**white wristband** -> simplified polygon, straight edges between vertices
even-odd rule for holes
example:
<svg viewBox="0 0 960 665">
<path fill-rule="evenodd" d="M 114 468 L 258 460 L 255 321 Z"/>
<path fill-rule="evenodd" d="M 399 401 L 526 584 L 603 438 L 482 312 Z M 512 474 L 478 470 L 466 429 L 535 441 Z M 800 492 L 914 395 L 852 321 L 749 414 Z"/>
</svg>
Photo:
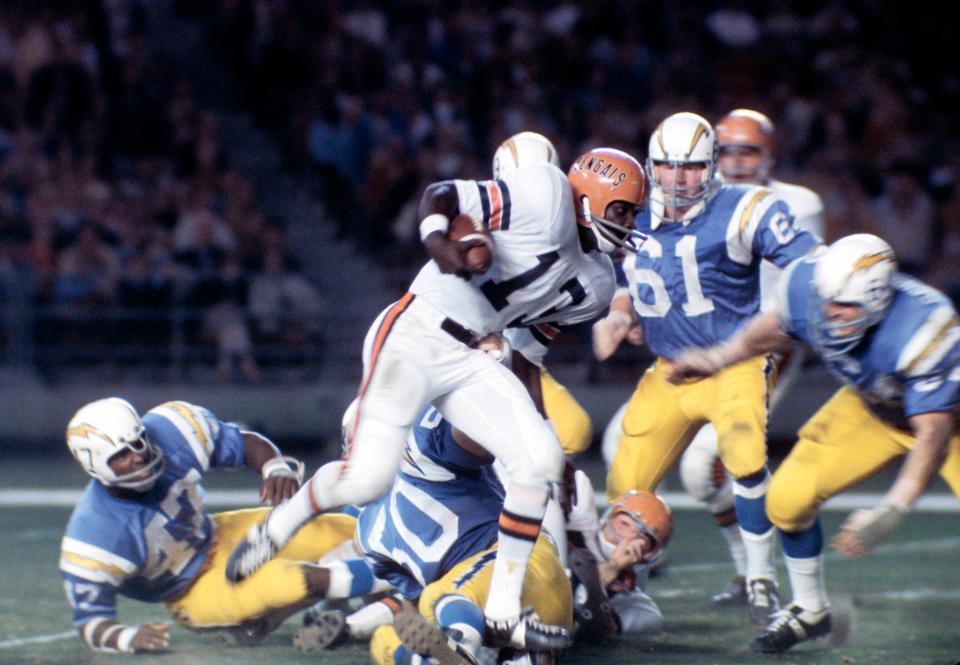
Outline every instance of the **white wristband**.
<svg viewBox="0 0 960 665">
<path fill-rule="evenodd" d="M 280 455 L 266 461 L 261 468 L 261 475 L 264 480 L 275 476 L 293 478 L 302 484 L 304 473 L 304 463 L 291 456 Z"/>
<path fill-rule="evenodd" d="M 117 650 L 126 653 L 133 653 L 134 650 L 131 646 L 133 640 L 139 629 L 139 626 L 130 626 L 122 629 L 118 637 L 117 644 Z"/>
<path fill-rule="evenodd" d="M 449 228 L 450 220 L 446 215 L 439 213 L 433 213 L 424 218 L 421 222 L 419 228 L 421 241 L 424 242 L 429 235 L 436 231 L 446 234 Z"/>
</svg>

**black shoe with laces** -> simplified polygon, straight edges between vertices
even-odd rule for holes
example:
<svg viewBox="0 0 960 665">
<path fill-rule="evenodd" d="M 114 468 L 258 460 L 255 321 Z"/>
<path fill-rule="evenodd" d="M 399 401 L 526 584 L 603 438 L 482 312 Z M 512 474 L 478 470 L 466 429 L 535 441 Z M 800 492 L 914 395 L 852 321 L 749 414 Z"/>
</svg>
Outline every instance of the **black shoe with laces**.
<svg viewBox="0 0 960 665">
<path fill-rule="evenodd" d="M 828 609 L 817 612 L 808 611 L 797 605 L 792 603 L 774 614 L 770 623 L 764 630 L 756 634 L 749 644 L 750 649 L 756 652 L 777 654 L 782 653 L 800 642 L 810 640 L 828 635 L 832 629 L 831 615 Z"/>
<path fill-rule="evenodd" d="M 485 618 L 486 639 L 490 646 L 499 647 L 513 647 L 533 652 L 552 651 L 562 650 L 570 646 L 571 642 L 568 631 L 563 627 L 542 623 L 536 613 L 530 608 L 526 608 L 517 616 L 506 619 Z"/>
</svg>

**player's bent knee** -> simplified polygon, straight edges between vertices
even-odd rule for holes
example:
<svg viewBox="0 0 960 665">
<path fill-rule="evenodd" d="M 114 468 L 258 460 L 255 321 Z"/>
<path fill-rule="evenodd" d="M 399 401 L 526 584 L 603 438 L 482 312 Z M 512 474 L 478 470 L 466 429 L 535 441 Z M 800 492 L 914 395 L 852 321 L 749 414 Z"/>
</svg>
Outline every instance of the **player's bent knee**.
<svg viewBox="0 0 960 665">
<path fill-rule="evenodd" d="M 710 451 L 691 447 L 684 454 L 681 459 L 679 470 L 681 481 L 686 491 L 701 502 L 709 502 L 726 481 L 725 470 L 719 479 L 715 473 L 716 454 Z"/>
<path fill-rule="evenodd" d="M 804 529 L 816 518 L 818 505 L 812 493 L 805 492 L 795 483 L 788 482 L 775 474 L 769 487 L 766 499 L 767 516 L 774 525 L 785 532 L 794 532 Z"/>
</svg>

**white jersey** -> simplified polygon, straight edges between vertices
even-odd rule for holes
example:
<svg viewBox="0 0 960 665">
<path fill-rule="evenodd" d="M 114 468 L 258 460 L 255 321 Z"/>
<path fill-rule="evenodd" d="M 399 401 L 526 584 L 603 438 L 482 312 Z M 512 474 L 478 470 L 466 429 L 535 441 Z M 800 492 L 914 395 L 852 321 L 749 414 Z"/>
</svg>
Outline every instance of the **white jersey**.
<svg viewBox="0 0 960 665">
<path fill-rule="evenodd" d="M 494 181 L 452 181 L 458 193 L 460 211 L 482 221 L 490 233 L 495 247 L 493 264 L 485 274 L 473 276 L 470 281 L 441 272 L 433 260 L 423 267 L 409 289 L 412 293 L 475 334 L 500 332 L 508 328 L 544 324 L 568 325 L 591 320 L 608 306 L 615 288 L 615 273 L 609 257 L 597 251 L 585 252 L 581 249 L 571 190 L 566 175 L 551 164 L 537 164 L 522 168 Z"/>
<path fill-rule="evenodd" d="M 794 216 L 794 225 L 798 228 L 808 231 L 822 240 L 824 236 L 824 207 L 820 196 L 812 190 L 805 187 L 771 179 L 766 186 L 774 192 L 776 196 L 786 202 Z M 782 270 L 768 261 L 762 261 L 760 269 L 761 299 L 761 311 L 766 312 L 772 311 L 776 308 L 777 286 Z"/>
</svg>

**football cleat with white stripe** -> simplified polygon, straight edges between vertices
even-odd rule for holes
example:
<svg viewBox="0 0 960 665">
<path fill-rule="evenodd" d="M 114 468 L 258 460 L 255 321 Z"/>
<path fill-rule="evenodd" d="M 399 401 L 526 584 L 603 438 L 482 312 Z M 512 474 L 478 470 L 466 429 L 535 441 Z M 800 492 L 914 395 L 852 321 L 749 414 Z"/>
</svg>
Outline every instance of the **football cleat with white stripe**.
<svg viewBox="0 0 960 665">
<path fill-rule="evenodd" d="M 748 645 L 753 651 L 763 653 L 782 653 L 800 642 L 826 636 L 832 632 L 832 620 L 828 608 L 818 612 L 807 611 L 795 603 L 791 604 L 774 614 L 770 623 L 764 630 L 756 634 Z"/>
</svg>

